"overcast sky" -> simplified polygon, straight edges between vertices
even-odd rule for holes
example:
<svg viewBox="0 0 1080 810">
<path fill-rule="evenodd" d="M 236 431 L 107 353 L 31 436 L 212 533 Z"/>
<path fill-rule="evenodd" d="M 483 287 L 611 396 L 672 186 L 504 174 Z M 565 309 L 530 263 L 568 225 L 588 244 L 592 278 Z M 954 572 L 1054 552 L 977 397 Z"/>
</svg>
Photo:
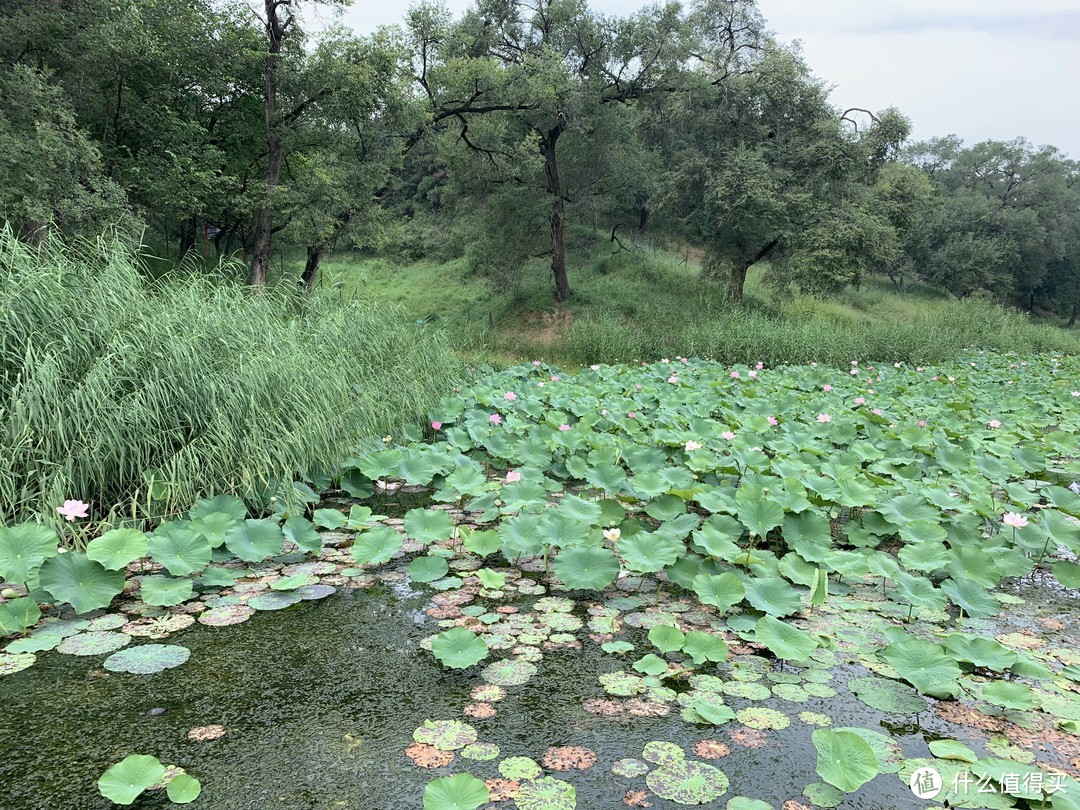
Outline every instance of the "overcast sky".
<svg viewBox="0 0 1080 810">
<path fill-rule="evenodd" d="M 817 74 L 834 86 L 832 101 L 842 107 L 857 106 L 877 110 L 894 104 L 913 120 L 916 138 L 954 133 L 971 143 L 990 138 L 1006 140 L 1023 135 L 1037 144 L 1053 144 L 1080 160 L 1080 0 L 758 0 L 770 28 L 784 41 L 801 40 L 807 61 Z M 361 33 L 402 20 L 409 2 L 354 0 L 354 6 L 345 12 L 344 21 Z M 606 13 L 625 14 L 643 5 L 637 0 L 591 0 L 590 7 Z M 449 7 L 457 14 L 469 5 L 469 0 L 448 0 Z"/>
</svg>

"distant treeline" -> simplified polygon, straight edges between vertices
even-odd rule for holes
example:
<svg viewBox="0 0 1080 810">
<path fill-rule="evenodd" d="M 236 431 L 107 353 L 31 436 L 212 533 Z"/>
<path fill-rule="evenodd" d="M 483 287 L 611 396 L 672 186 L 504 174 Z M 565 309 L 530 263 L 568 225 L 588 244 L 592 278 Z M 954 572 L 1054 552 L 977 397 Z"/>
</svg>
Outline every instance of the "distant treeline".
<svg viewBox="0 0 1080 810">
<path fill-rule="evenodd" d="M 776 41 L 753 0 L 712 0 L 649 6 L 627 16 L 600 15 L 581 0 L 479 0 L 458 19 L 431 1 L 413 6 L 402 23 L 362 38 L 340 26 L 306 33 L 300 18 L 316 1 L 114 0 L 6 0 L 0 8 L 0 217 L 31 243 L 51 231 L 149 233 L 184 252 L 211 244 L 219 251 L 246 251 L 252 284 L 266 284 L 272 246 L 306 248 L 303 284 L 312 285 L 325 252 L 342 246 L 402 255 L 467 255 L 475 268 L 499 279 L 541 255 L 550 259 L 557 301 L 571 295 L 573 268 L 567 268 L 566 231 L 581 224 L 604 229 L 616 246 L 646 228 L 702 250 L 707 280 L 722 280 L 739 302 L 748 268 L 767 259 L 769 280 L 826 296 L 873 273 L 887 274 L 902 292 L 914 281 L 932 283 L 962 298 L 978 295 L 1075 320 L 1080 309 L 1080 170 L 1054 147 L 1036 147 L 1022 139 L 966 145 L 952 136 L 909 144 L 910 121 L 898 110 L 841 110 L 830 105 L 826 80 L 815 76 L 798 52 Z"/>
</svg>

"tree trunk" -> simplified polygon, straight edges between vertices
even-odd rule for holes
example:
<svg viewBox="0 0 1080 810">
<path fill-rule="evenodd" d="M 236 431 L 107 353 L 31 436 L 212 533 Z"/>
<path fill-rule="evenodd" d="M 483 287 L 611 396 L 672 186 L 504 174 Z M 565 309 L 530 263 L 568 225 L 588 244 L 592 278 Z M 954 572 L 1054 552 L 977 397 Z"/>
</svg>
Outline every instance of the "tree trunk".
<svg viewBox="0 0 1080 810">
<path fill-rule="evenodd" d="M 641 204 L 639 212 L 639 219 L 638 234 L 644 234 L 649 214 L 648 206 Z"/>
<path fill-rule="evenodd" d="M 550 222 L 551 244 L 551 266 L 555 283 L 555 301 L 560 303 L 568 299 L 571 293 L 567 277 L 565 251 L 565 220 L 564 203 L 558 171 L 556 152 L 556 144 L 566 125 L 565 117 L 559 112 L 557 125 L 542 135 L 541 150 L 545 159 L 545 171 L 549 193 L 553 196 Z"/>
<path fill-rule="evenodd" d="M 47 239 L 49 232 L 49 223 L 32 218 L 23 218 L 21 232 L 21 240 L 27 244 L 34 247 L 38 247 Z"/>
<path fill-rule="evenodd" d="M 1035 295 L 1034 291 L 1029 293 L 1027 310 L 1029 314 L 1033 312 L 1035 300 Z"/>
<path fill-rule="evenodd" d="M 256 286 L 266 285 L 269 266 L 272 229 L 272 196 L 279 182 L 283 153 L 283 147 L 276 107 L 276 72 L 281 48 L 287 29 L 293 21 L 291 13 L 283 23 L 278 16 L 279 8 L 289 6 L 288 0 L 264 0 L 268 46 L 264 90 L 264 112 L 267 134 L 267 146 L 268 154 L 262 202 L 256 220 L 252 258 L 249 276 L 249 283 Z"/>
<path fill-rule="evenodd" d="M 1073 328 L 1076 324 L 1078 318 L 1078 314 L 1080 314 L 1080 292 L 1074 298 L 1070 318 L 1067 324 L 1067 328 Z"/>
<path fill-rule="evenodd" d="M 181 257 L 185 256 L 194 246 L 197 239 L 197 216 L 191 216 L 181 222 L 179 249 Z"/>
<path fill-rule="evenodd" d="M 744 296 L 744 287 L 748 269 L 750 265 L 750 261 L 740 260 L 733 268 L 730 281 L 730 296 L 733 303 L 741 304 Z"/>
<path fill-rule="evenodd" d="M 304 270 L 302 274 L 300 282 L 302 287 L 309 293 L 313 291 L 318 272 L 319 265 L 324 248 L 322 245 L 309 245 L 306 249 L 307 256 Z"/>
</svg>

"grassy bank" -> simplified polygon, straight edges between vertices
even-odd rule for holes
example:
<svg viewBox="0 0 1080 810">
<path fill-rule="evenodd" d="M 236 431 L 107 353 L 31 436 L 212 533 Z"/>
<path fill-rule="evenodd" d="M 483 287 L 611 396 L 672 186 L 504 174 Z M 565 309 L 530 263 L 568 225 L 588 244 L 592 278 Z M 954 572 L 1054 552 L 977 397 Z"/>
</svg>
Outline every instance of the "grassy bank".
<svg viewBox="0 0 1080 810">
<path fill-rule="evenodd" d="M 486 279 L 470 272 L 464 260 L 397 265 L 385 259 L 367 260 L 341 256 L 326 265 L 326 284 L 339 287 L 348 296 L 399 303 L 416 319 L 442 325 L 460 352 L 508 361 L 535 357 L 575 365 L 686 355 L 708 357 L 731 363 L 847 363 L 856 358 L 929 362 L 952 357 L 970 347 L 1019 352 L 1080 352 L 1080 335 L 1055 324 L 1033 323 L 1027 316 L 981 300 L 959 301 L 923 286 L 899 295 L 884 278 L 875 278 L 828 301 L 771 289 L 762 282 L 762 269 L 753 270 L 748 281 L 746 307 L 734 308 L 728 302 L 726 285 L 703 280 L 694 257 L 645 246 L 636 253 L 614 255 L 605 244 L 577 248 L 568 259 L 573 298 L 558 309 L 553 306 L 550 273 L 543 261 L 534 262 L 496 294 Z"/>
<path fill-rule="evenodd" d="M 255 501 L 302 470 L 335 464 L 365 440 L 424 412 L 454 376 L 457 365 L 440 335 L 422 332 L 400 309 L 321 294 L 302 299 L 284 292 L 255 294 L 235 284 L 210 282 L 205 275 L 176 273 L 149 283 L 138 258 L 121 247 L 98 244 L 67 251 L 56 243 L 39 253 L 0 232 L 0 524 L 38 513 L 56 518 L 55 507 L 71 497 L 92 503 L 92 517 L 160 517 L 185 507 L 202 494 L 227 491 Z"/>
</svg>

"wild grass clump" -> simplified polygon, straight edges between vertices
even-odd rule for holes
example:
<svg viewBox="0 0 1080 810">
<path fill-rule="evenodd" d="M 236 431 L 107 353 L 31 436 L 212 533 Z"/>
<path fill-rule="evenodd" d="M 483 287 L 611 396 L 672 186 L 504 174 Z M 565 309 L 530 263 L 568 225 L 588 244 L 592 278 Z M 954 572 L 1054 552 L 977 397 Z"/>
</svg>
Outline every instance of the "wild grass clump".
<svg viewBox="0 0 1080 810">
<path fill-rule="evenodd" d="M 334 465 L 369 439 L 422 414 L 447 386 L 458 368 L 439 335 L 422 332 L 397 308 L 338 299 L 328 295 L 300 297 L 289 292 L 255 292 L 233 284 L 214 283 L 205 276 L 176 274 L 150 282 L 133 252 L 106 243 L 69 248 L 51 243 L 40 251 L 26 247 L 6 232 L 0 234 L 0 523 L 24 519 L 36 513 L 55 518 L 55 507 L 69 497 L 91 502 L 95 519 L 153 519 L 177 512 L 205 493 L 233 492 L 255 503 L 279 482 L 291 483 L 297 472 Z"/>
</svg>

